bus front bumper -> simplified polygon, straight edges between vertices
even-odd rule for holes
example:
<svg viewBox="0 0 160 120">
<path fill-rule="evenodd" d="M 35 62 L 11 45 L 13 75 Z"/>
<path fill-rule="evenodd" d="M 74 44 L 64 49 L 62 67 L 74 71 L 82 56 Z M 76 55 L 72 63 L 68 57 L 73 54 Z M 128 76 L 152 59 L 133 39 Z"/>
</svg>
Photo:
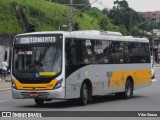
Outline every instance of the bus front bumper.
<svg viewBox="0 0 160 120">
<path fill-rule="evenodd" d="M 61 88 L 53 90 L 19 90 L 12 88 L 12 98 L 15 99 L 26 99 L 30 98 L 37 99 L 65 99 L 65 89 L 66 88 L 62 87 Z"/>
</svg>

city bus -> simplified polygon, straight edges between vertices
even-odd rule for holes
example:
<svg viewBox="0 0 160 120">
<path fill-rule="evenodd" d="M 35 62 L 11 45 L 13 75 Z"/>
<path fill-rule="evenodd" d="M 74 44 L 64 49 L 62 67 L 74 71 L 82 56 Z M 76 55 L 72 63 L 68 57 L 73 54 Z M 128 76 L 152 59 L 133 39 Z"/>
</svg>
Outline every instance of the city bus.
<svg viewBox="0 0 160 120">
<path fill-rule="evenodd" d="M 149 40 L 145 38 L 138 38 L 130 36 L 124 36 L 120 33 L 107 31 L 102 32 L 100 31 L 93 30 L 89 31 L 75 31 L 69 32 L 65 31 L 43 32 L 37 32 L 20 34 L 15 37 L 13 45 L 11 70 L 12 74 L 11 80 L 12 86 L 12 97 L 15 99 L 33 99 L 37 105 L 41 105 L 45 102 L 51 100 L 57 99 L 64 100 L 77 100 L 79 104 L 84 105 L 92 101 L 93 96 L 102 96 L 110 94 L 127 99 L 133 97 L 133 91 L 140 88 L 151 85 L 151 72 L 150 53 L 150 49 Z"/>
</svg>

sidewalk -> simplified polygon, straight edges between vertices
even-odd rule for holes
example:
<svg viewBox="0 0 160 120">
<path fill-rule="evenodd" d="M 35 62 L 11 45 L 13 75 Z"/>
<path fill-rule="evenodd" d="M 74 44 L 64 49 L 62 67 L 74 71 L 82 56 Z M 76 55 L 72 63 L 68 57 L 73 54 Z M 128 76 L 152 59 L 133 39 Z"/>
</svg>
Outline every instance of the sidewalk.
<svg viewBox="0 0 160 120">
<path fill-rule="evenodd" d="M 3 91 L 12 89 L 11 88 L 11 84 L 10 79 L 11 81 L 11 76 L 9 74 L 6 79 L 8 79 L 6 80 L 8 81 L 0 80 L 0 92 Z"/>
<path fill-rule="evenodd" d="M 160 67 L 160 63 L 154 63 L 153 67 Z"/>
</svg>

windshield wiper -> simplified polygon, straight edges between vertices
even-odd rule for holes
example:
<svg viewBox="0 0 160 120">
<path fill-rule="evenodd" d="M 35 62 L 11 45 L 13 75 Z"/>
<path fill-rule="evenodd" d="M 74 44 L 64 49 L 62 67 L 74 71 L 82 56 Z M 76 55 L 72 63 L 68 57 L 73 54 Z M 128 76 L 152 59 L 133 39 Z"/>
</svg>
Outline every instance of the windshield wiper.
<svg viewBox="0 0 160 120">
<path fill-rule="evenodd" d="M 50 46 L 47 46 L 47 48 L 46 46 L 42 52 L 42 55 L 41 53 L 40 51 L 39 62 L 41 62 L 43 60 L 46 55 L 47 52 Z"/>
<path fill-rule="evenodd" d="M 56 45 L 55 57 L 54 55 L 53 64 L 55 62 L 57 55 L 57 47 Z"/>
</svg>

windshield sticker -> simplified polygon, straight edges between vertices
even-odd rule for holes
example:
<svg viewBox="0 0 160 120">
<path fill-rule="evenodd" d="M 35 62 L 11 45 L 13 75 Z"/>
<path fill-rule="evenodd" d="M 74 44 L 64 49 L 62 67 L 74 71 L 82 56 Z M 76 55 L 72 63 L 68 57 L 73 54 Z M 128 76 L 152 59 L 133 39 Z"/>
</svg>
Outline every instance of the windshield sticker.
<svg viewBox="0 0 160 120">
<path fill-rule="evenodd" d="M 41 77 L 39 75 L 39 73 L 35 73 L 35 77 L 37 78 Z"/>
<path fill-rule="evenodd" d="M 40 76 L 52 76 L 58 74 L 55 72 L 40 72 Z"/>
<path fill-rule="evenodd" d="M 16 54 L 20 55 L 24 55 L 24 51 L 20 51 Z"/>
<path fill-rule="evenodd" d="M 85 72 L 85 76 L 88 76 L 88 71 L 86 70 Z"/>
</svg>

